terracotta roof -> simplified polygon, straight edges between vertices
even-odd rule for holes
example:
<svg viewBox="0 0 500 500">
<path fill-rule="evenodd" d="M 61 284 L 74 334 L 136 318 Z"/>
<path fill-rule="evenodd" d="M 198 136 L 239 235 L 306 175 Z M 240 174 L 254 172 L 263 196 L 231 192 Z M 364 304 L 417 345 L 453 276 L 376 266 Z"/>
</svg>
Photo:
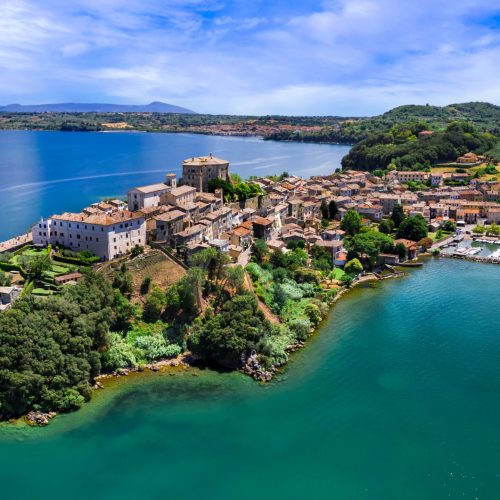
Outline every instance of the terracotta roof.
<svg viewBox="0 0 500 500">
<path fill-rule="evenodd" d="M 252 221 L 254 225 L 255 224 L 263 226 L 268 226 L 273 224 L 273 221 L 271 221 L 268 219 L 258 216 Z"/>
</svg>

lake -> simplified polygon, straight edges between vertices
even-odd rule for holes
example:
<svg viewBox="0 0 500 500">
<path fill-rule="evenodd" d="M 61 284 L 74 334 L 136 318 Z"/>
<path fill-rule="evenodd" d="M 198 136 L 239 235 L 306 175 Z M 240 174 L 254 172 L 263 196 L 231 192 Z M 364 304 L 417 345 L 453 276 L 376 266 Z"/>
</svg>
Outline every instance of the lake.
<svg viewBox="0 0 500 500">
<path fill-rule="evenodd" d="M 79 412 L 58 417 L 48 428 L 16 429 L 7 425 L 0 430 L 0 465 L 3 498 L 103 498 L 123 500 L 137 498 L 274 499 L 317 498 L 326 499 L 427 500 L 449 498 L 496 499 L 500 490 L 500 448 L 498 426 L 500 415 L 500 293 L 500 266 L 433 258 L 420 269 L 410 270 L 406 277 L 356 288 L 336 304 L 322 328 L 293 359 L 281 376 L 265 386 L 237 373 L 221 374 L 208 371 L 186 370 L 173 376 L 161 373 L 122 379 L 111 388 L 98 392 L 96 398 Z"/>
<path fill-rule="evenodd" d="M 0 241 L 27 231 L 39 218 L 66 211 L 79 211 L 86 206 L 103 198 L 116 197 L 123 198 L 127 191 L 134 186 L 162 182 L 166 173 L 171 172 L 181 174 L 182 161 L 189 157 L 212 153 L 230 161 L 230 171 L 240 174 L 244 178 L 254 175 L 278 174 L 285 170 L 291 173 L 307 177 L 330 173 L 340 166 L 341 158 L 350 150 L 349 146 L 294 143 L 264 141 L 258 138 L 225 137 L 187 134 L 137 133 L 123 132 L 109 133 L 26 131 L 0 131 L 0 211 L 2 215 L 0 226 Z"/>
</svg>

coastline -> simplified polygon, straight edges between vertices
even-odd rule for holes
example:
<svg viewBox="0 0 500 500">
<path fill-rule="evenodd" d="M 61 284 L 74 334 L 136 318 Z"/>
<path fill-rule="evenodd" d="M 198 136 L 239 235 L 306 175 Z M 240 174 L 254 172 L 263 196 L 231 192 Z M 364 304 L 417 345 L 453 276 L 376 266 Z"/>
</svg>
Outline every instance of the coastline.
<svg viewBox="0 0 500 500">
<path fill-rule="evenodd" d="M 133 368 L 123 368 L 110 373 L 104 373 L 95 377 L 92 389 L 92 398 L 85 405 L 92 404 L 96 394 L 109 388 L 120 382 L 126 383 L 129 377 L 148 377 L 154 375 L 165 375 L 174 376 L 180 372 L 187 372 L 197 368 L 197 361 L 189 350 L 173 358 L 161 359 L 151 363 Z M 377 282 L 407 276 L 402 272 L 396 272 L 382 278 L 372 273 L 368 273 L 355 280 L 349 287 L 342 287 L 330 303 L 328 314 L 310 333 L 306 340 L 289 346 L 288 353 L 292 354 L 306 348 L 312 338 L 320 335 L 325 323 L 331 314 L 337 302 L 364 283 Z M 32 427 L 45 427 L 56 417 L 61 414 L 54 412 L 30 412 L 28 414 L 4 423 Z M 234 373 L 239 373 L 260 384 L 265 385 L 283 372 L 283 371 L 294 359 L 289 359 L 284 365 L 273 367 L 269 378 L 262 378 L 253 373 L 248 371 L 243 367 L 237 370 L 230 370 Z M 191 376 L 199 376 L 198 372 L 192 371 Z M 217 373 L 216 369 L 208 368 L 213 373 Z M 78 408 L 76 412 L 82 409 Z"/>
</svg>

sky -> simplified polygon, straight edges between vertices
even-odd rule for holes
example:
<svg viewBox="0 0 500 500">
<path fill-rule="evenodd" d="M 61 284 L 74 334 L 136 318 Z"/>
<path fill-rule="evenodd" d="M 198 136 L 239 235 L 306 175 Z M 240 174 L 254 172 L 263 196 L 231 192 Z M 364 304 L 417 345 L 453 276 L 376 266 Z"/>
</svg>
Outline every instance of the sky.
<svg viewBox="0 0 500 500">
<path fill-rule="evenodd" d="M 444 105 L 457 102 L 486 101 L 500 105 L 500 0 L 301 0 L 0 0 L 0 103 L 104 102 L 134 104 L 162 101 L 186 107 L 201 113 L 369 116 L 403 104 L 427 104 Z"/>
</svg>

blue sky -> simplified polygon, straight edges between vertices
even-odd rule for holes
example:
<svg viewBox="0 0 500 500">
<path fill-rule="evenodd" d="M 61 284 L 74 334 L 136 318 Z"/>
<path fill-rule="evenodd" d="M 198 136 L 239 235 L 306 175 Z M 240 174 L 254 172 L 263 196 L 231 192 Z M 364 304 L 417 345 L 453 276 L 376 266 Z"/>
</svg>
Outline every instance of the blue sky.
<svg viewBox="0 0 500 500">
<path fill-rule="evenodd" d="M 191 0 L 0 0 L 0 103 L 91 102 L 143 103 L 159 100 L 187 107 L 199 112 L 245 114 L 372 115 L 401 104 L 416 103 L 444 104 L 477 100 L 500 103 L 500 0 L 335 0 L 329 1 Z"/>
</svg>

